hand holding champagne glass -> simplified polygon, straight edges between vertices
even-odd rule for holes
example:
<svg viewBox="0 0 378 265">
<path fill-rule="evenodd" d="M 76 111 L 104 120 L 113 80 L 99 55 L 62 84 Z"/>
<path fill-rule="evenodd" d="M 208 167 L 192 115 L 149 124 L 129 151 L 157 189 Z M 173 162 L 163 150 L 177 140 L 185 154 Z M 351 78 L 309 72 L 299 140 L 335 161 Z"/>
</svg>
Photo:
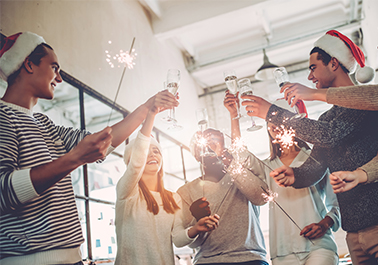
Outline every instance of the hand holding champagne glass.
<svg viewBox="0 0 378 265">
<path fill-rule="evenodd" d="M 176 97 L 177 93 L 180 83 L 180 71 L 177 69 L 169 69 L 167 75 L 167 79 L 166 83 L 168 91 Z M 182 125 L 177 124 L 177 120 L 175 118 L 175 108 L 172 108 L 170 111 L 169 119 L 167 120 L 171 120 L 173 122 L 171 126 L 167 128 L 170 130 L 178 130 L 182 129 Z"/>
<path fill-rule="evenodd" d="M 284 86 L 285 84 L 289 82 L 289 76 L 287 72 L 285 67 L 279 67 L 274 70 L 273 73 L 274 76 L 277 84 L 280 88 Z M 300 113 L 297 106 L 295 104 L 294 108 L 296 115 L 292 116 L 291 119 L 300 119 L 306 116 L 306 114 L 304 113 Z"/>
<path fill-rule="evenodd" d="M 239 89 L 241 96 L 246 95 L 253 95 L 253 90 L 250 79 L 246 78 L 245 78 L 238 81 Z M 260 129 L 264 126 L 258 125 L 257 126 L 252 116 L 251 118 L 252 123 L 251 127 L 247 128 L 247 131 L 255 131 Z"/>
<path fill-rule="evenodd" d="M 225 82 L 229 91 L 233 94 L 236 95 L 238 91 L 238 86 L 236 72 L 233 70 L 227 70 L 222 74 L 224 74 Z M 240 107 L 241 106 L 237 105 L 237 116 L 232 119 L 240 119 L 241 117 L 240 111 Z"/>
</svg>

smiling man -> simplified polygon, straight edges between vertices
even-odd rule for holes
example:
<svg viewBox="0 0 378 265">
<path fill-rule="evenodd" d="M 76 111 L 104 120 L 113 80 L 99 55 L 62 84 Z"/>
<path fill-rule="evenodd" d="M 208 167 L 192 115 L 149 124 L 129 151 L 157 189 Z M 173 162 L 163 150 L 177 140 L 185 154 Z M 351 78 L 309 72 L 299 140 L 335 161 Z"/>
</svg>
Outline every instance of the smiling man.
<svg viewBox="0 0 378 265">
<path fill-rule="evenodd" d="M 0 228 L 0 263 L 4 265 L 25 264 L 36 265 L 59 264 L 83 264 L 79 247 L 84 241 L 74 195 L 70 173 L 79 166 L 102 159 L 129 136 L 144 120 L 151 106 L 158 102 L 163 109 L 170 106 L 165 103 L 170 102 L 177 106 L 179 102 L 167 91 L 159 92 L 118 123 L 97 133 L 91 134 L 87 131 L 55 125 L 47 116 L 41 113 L 34 113 L 33 109 L 39 98 L 53 99 L 55 86 L 62 81 L 57 55 L 42 37 L 30 32 L 22 32 L 6 38 L 4 46 L 0 52 L 0 77 L 8 83 L 6 91 L 0 102 L 0 213 L 1 217 Z"/>
<path fill-rule="evenodd" d="M 295 168 L 284 166 L 274 170 L 270 174 L 280 186 L 292 186 L 296 188 L 308 187 L 319 182 L 323 172 L 329 167 L 330 172 L 341 171 L 353 171 L 365 164 L 377 155 L 378 147 L 378 112 L 352 109 L 335 106 L 321 115 L 318 120 L 306 119 L 296 119 L 292 120 L 286 119 L 294 115 L 289 112 L 267 102 L 262 98 L 251 96 L 242 96 L 255 102 L 243 101 L 247 111 L 254 111 L 249 115 L 256 115 L 276 125 L 286 124 L 286 126 L 294 129 L 297 137 L 314 145 L 311 154 L 318 162 L 309 158 L 302 166 Z M 376 264 L 378 257 L 378 183 L 372 183 L 368 185 L 359 185 L 349 191 L 337 195 L 341 213 L 343 230 L 347 231 L 347 243 L 354 264 Z M 315 83 L 317 89 L 323 89 L 331 87 L 341 87 L 354 85 L 349 75 L 355 72 L 357 64 L 364 68 L 364 53 L 350 39 L 339 32 L 331 30 L 315 42 L 315 46 L 310 53 L 309 67 L 310 71 L 308 79 Z M 282 89 L 286 89 L 294 84 L 289 84 Z"/>
</svg>

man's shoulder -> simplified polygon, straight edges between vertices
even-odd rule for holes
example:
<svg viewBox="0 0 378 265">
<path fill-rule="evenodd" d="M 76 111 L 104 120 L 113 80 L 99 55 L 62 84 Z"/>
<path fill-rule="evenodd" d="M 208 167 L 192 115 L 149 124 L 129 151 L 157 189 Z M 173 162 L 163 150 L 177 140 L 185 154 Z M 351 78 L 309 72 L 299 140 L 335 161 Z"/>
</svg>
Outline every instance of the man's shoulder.
<svg viewBox="0 0 378 265">
<path fill-rule="evenodd" d="M 187 183 L 180 187 L 177 191 L 178 194 L 179 192 L 179 194 L 187 192 L 194 188 L 198 188 L 199 184 L 200 186 L 201 177 L 200 177 L 196 179 L 195 179 L 192 181 Z"/>
</svg>

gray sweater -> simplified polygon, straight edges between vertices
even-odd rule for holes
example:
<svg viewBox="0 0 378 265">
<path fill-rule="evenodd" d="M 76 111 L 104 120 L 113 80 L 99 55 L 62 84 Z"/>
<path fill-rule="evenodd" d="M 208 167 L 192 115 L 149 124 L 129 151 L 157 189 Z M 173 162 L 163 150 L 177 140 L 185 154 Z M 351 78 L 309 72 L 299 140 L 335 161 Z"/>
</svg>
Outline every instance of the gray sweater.
<svg viewBox="0 0 378 265">
<path fill-rule="evenodd" d="M 263 185 L 261 181 L 250 173 L 244 170 L 243 174 L 231 177 L 228 173 L 218 182 L 204 181 L 200 178 L 194 180 L 179 188 L 177 192 L 182 198 L 183 204 L 183 221 L 185 228 L 194 224 L 195 220 L 191 214 L 189 208 L 194 201 L 204 196 L 209 202 L 212 215 L 216 213 L 220 216 L 219 225 L 217 229 L 206 235 L 197 237 L 195 241 L 189 246 L 197 250 L 194 263 L 206 264 L 209 263 L 213 264 L 224 263 L 244 262 L 258 260 L 266 261 L 266 254 L 264 240 L 259 221 L 259 207 L 253 204 L 253 202 L 260 203 L 260 199 L 256 197 L 257 193 L 261 197 L 262 191 L 260 186 Z"/>
<path fill-rule="evenodd" d="M 318 121 L 310 119 L 294 120 L 286 119 L 285 124 L 295 130 L 297 137 L 307 142 L 314 144 L 311 155 L 322 165 L 317 164 L 313 159 L 309 159 L 300 167 L 294 169 L 295 178 L 294 188 L 301 188 L 310 186 L 318 182 L 328 166 L 331 172 L 343 170 L 348 171 L 352 171 L 365 164 L 377 155 L 378 145 L 378 111 L 365 111 L 333 106 L 331 109 L 322 114 Z M 349 191 L 337 195 L 340 207 L 343 229 L 347 231 L 357 231 L 378 224 L 378 183 L 372 183 L 368 185 L 360 185 Z M 285 118 L 294 115 L 291 113 L 272 104 L 270 108 L 266 119 L 279 126 Z"/>
</svg>

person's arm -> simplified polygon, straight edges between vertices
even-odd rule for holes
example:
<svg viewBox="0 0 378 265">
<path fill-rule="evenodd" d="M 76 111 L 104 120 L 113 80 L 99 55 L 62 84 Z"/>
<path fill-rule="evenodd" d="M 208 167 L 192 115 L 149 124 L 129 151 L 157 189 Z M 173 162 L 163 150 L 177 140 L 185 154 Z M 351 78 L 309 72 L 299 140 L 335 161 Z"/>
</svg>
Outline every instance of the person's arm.
<svg viewBox="0 0 378 265">
<path fill-rule="evenodd" d="M 378 85 L 377 84 L 373 85 L 366 85 L 343 87 L 334 87 L 327 89 L 326 94 L 326 102 L 330 104 L 337 105 L 342 107 L 355 109 L 377 111 L 378 109 Z"/>
<path fill-rule="evenodd" d="M 143 173 L 147 158 L 148 153 L 148 149 L 150 145 L 150 137 L 154 123 L 155 118 L 156 114 L 167 107 L 171 107 L 175 102 L 170 103 L 163 100 L 154 100 L 153 104 L 149 108 L 147 116 L 144 122 L 136 140 L 130 157 L 130 161 L 125 173 L 118 182 L 116 187 L 117 195 L 117 200 L 123 200 L 136 193 L 137 191 L 137 185 Z M 157 93 L 164 96 L 166 91 Z M 124 151 L 127 152 L 127 149 Z"/>
<path fill-rule="evenodd" d="M 124 118 L 123 120 L 112 126 L 112 137 L 113 137 L 111 145 L 114 147 L 116 147 L 127 139 L 138 127 L 145 119 L 148 113 L 153 106 L 159 106 L 159 112 L 170 108 L 178 106 L 178 102 L 174 96 L 166 90 L 165 90 L 158 93 L 150 98 L 143 104 L 136 109 L 131 113 Z"/>
<path fill-rule="evenodd" d="M 196 220 L 192 215 L 191 210 L 190 212 L 190 207 L 193 202 L 193 201 L 190 195 L 188 187 L 185 185 L 190 185 L 190 183 L 188 183 L 178 189 L 177 192 L 180 196 L 182 200 L 182 207 L 181 216 L 182 226 L 186 229 L 188 230 L 195 225 L 197 221 Z M 189 245 L 190 248 L 195 248 L 201 245 L 204 240 L 205 240 L 206 236 L 208 233 L 206 232 L 202 232 L 204 233 L 199 233 Z"/>
<path fill-rule="evenodd" d="M 370 110 L 374 111 L 378 110 L 378 85 L 361 85 L 342 87 L 331 87 L 327 89 L 313 89 L 298 83 L 288 83 L 281 88 L 281 92 L 284 92 L 285 98 L 293 106 L 300 99 L 306 101 L 312 101 L 316 100 L 325 102 L 329 104 L 336 105 L 347 108 L 366 110 Z"/>
<path fill-rule="evenodd" d="M 180 209 L 175 212 L 175 217 L 174 224 L 172 232 L 172 240 L 176 247 L 183 247 L 191 243 L 196 239 L 198 235 L 211 231 L 217 228 L 219 219 L 218 215 L 211 216 L 207 216 L 202 218 L 192 226 L 184 227 L 183 223 L 182 212 L 182 201 L 179 195 L 175 193 L 174 197 L 178 205 L 180 205 Z"/>
<path fill-rule="evenodd" d="M 233 142 L 236 139 L 240 139 L 241 135 L 239 121 L 239 119 L 233 119 L 237 116 L 238 112 L 237 108 L 239 104 L 238 93 L 235 95 L 226 90 L 223 104 L 229 112 L 230 113 L 231 127 L 231 137 Z"/>
<path fill-rule="evenodd" d="M 368 162 L 368 163 L 353 171 L 341 171 L 333 172 L 330 176 L 331 183 L 333 187 L 334 193 L 339 193 L 351 190 L 359 184 L 369 183 L 373 183 L 378 181 L 378 155 Z"/>
<path fill-rule="evenodd" d="M 278 126 L 283 124 L 288 128 L 292 128 L 295 132 L 296 137 L 312 144 L 327 148 L 336 147 L 340 144 L 340 141 L 344 139 L 357 129 L 360 129 L 361 124 L 366 123 L 366 120 L 374 118 L 373 113 L 366 111 L 343 108 L 335 106 L 326 112 L 327 118 L 320 117 L 319 120 L 315 120 L 307 118 L 289 120 L 294 115 L 289 111 L 285 110 L 273 104 L 269 109 L 266 120 L 273 123 Z"/>
</svg>

